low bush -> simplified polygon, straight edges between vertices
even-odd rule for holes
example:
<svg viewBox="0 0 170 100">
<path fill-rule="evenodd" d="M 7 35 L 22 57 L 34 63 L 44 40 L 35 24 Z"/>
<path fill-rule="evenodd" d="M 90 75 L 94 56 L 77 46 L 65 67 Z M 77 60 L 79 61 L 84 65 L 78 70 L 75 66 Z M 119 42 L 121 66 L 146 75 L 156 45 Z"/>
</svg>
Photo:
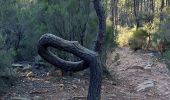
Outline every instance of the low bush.
<svg viewBox="0 0 170 100">
<path fill-rule="evenodd" d="M 138 49 L 142 49 L 146 46 L 148 34 L 146 30 L 142 29 L 137 29 L 139 30 L 134 31 L 132 36 L 128 41 L 129 47 L 134 50 Z"/>
<path fill-rule="evenodd" d="M 9 90 L 10 85 L 14 84 L 13 83 L 13 82 L 15 75 L 13 71 L 12 70 L 11 65 L 13 61 L 13 54 L 12 50 L 7 51 L 3 50 L 1 50 L 0 53 L 0 93 L 4 93 L 5 93 L 8 88 Z M 1 95 L 3 94 L 0 94 Z"/>
<path fill-rule="evenodd" d="M 0 76 L 9 76 L 13 73 L 10 72 L 10 67 L 14 59 L 13 60 L 13 55 L 15 55 L 11 53 L 13 53 L 11 49 L 10 51 L 1 50 L 0 53 Z"/>
<path fill-rule="evenodd" d="M 133 35 L 133 33 L 134 29 L 130 29 L 126 27 L 127 28 L 120 28 L 117 30 L 119 34 L 118 34 L 116 38 L 116 43 L 119 44 L 117 45 L 121 47 L 128 46 L 128 42 L 129 40 Z"/>
</svg>

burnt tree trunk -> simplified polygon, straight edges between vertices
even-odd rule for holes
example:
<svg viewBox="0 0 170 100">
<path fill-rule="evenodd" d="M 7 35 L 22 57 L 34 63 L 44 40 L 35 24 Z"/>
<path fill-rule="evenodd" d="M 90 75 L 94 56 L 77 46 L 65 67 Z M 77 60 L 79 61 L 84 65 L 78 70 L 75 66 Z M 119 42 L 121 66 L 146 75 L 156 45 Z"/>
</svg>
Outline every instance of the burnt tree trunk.
<svg viewBox="0 0 170 100">
<path fill-rule="evenodd" d="M 54 35 L 50 34 L 44 34 L 40 39 L 38 45 L 38 52 L 41 57 L 51 64 L 58 67 L 63 70 L 66 71 L 80 71 L 89 67 L 90 67 L 90 81 L 88 93 L 87 100 L 99 100 L 101 96 L 101 90 L 102 72 L 102 68 L 100 62 L 100 61 L 98 58 L 98 54 L 82 46 L 76 41 L 68 41 Z M 71 53 L 83 60 L 82 61 L 74 62 L 70 61 L 66 61 L 53 54 L 53 53 L 48 50 L 48 47 L 52 47 L 57 49 Z"/>
<path fill-rule="evenodd" d="M 136 29 L 138 29 L 140 25 L 139 12 L 139 1 L 138 0 L 134 0 L 134 13 L 136 25 Z"/>
<path fill-rule="evenodd" d="M 160 11 L 160 21 L 163 21 L 164 17 L 163 15 L 163 11 L 165 4 L 164 0 L 161 0 L 161 4 Z"/>
<path fill-rule="evenodd" d="M 97 15 L 98 17 L 99 26 L 98 29 L 99 27 L 97 37 L 94 49 L 94 51 L 100 53 L 102 50 L 102 45 L 103 45 L 106 32 L 106 21 L 104 9 L 101 3 L 101 0 L 93 0 L 93 4 Z"/>
<path fill-rule="evenodd" d="M 101 0 L 93 0 L 94 9 L 95 9 L 98 19 L 98 33 L 96 39 L 95 45 L 94 47 L 94 51 L 98 53 L 99 55 L 100 53 L 100 59 L 103 59 L 102 56 L 106 56 L 107 55 L 102 55 L 102 47 L 104 43 L 104 41 L 106 34 L 106 21 L 105 12 L 103 7 L 101 3 Z M 103 70 L 104 74 L 108 75 L 109 73 L 105 65 L 105 62 L 101 62 L 104 64 L 100 66 L 103 66 Z"/>
</svg>

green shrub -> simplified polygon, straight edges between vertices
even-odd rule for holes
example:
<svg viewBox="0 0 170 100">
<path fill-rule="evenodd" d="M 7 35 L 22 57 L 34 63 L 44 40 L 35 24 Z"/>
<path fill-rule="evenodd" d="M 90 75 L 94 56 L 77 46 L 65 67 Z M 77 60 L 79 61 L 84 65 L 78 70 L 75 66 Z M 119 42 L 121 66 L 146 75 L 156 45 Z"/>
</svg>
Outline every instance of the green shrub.
<svg viewBox="0 0 170 100">
<path fill-rule="evenodd" d="M 9 76 L 13 75 L 11 68 L 10 69 L 12 62 L 15 60 L 13 59 L 14 55 L 12 51 L 12 50 L 7 51 L 3 50 L 1 50 L 0 53 L 0 77 L 3 76 Z"/>
<path fill-rule="evenodd" d="M 16 80 L 15 74 L 14 73 L 11 67 L 11 65 L 13 61 L 13 54 L 12 50 L 7 51 L 3 50 L 1 50 L 0 53 L 0 97 L 3 93 L 7 92 L 7 91 L 12 84 L 14 84 L 14 80 Z"/>
<path fill-rule="evenodd" d="M 139 29 L 133 32 L 133 37 L 136 38 L 146 39 L 148 35 L 147 31 L 143 29 Z"/>
<path fill-rule="evenodd" d="M 119 33 L 116 38 L 116 42 L 120 47 L 127 46 L 128 46 L 128 42 L 131 37 L 133 36 L 133 32 L 135 28 L 131 29 L 130 29 L 126 27 L 127 28 L 120 28 L 118 29 L 118 33 Z"/>
<path fill-rule="evenodd" d="M 114 40 L 113 31 L 113 27 L 111 26 L 107 26 L 106 29 L 106 35 L 105 40 L 104 44 L 105 42 L 104 46 L 109 46 L 107 45 L 113 46 L 114 44 Z"/>
<path fill-rule="evenodd" d="M 168 60 L 170 60 L 170 48 L 167 48 L 164 54 L 164 57 Z M 170 64 L 167 64 L 167 67 L 170 71 Z"/>
<path fill-rule="evenodd" d="M 168 48 L 165 53 L 165 57 L 168 59 L 170 59 L 170 48 Z"/>
<path fill-rule="evenodd" d="M 1 34 L 0 32 L 0 48 L 2 48 L 4 43 L 4 39 Z"/>
<path fill-rule="evenodd" d="M 141 49 L 146 45 L 146 42 L 148 35 L 147 31 L 143 29 L 139 29 L 135 31 L 134 31 L 132 36 L 128 41 L 129 47 L 134 50 L 138 48 Z"/>
<path fill-rule="evenodd" d="M 141 49 L 144 45 L 144 41 L 142 39 L 138 39 L 133 37 L 129 39 L 128 44 L 129 42 L 129 47 L 134 50 L 137 49 Z"/>
</svg>

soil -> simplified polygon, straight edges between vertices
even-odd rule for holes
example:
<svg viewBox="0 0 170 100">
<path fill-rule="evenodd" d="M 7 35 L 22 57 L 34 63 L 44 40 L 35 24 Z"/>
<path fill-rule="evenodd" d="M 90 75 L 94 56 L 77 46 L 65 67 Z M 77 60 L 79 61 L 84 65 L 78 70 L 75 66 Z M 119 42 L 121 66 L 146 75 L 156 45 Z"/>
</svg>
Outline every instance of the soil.
<svg viewBox="0 0 170 100">
<path fill-rule="evenodd" d="M 101 100 L 170 100 L 170 73 L 165 62 L 160 60 L 152 53 L 144 52 L 140 51 L 134 52 L 127 48 L 116 48 L 115 51 L 109 54 L 107 62 L 108 69 L 111 75 L 109 78 L 105 77 L 103 78 Z M 86 100 L 87 93 L 88 89 L 89 79 L 88 75 L 84 75 L 79 73 L 74 74 L 71 76 L 62 76 L 57 72 L 55 77 L 48 74 L 48 72 L 41 69 L 37 71 L 35 70 L 31 70 L 23 71 L 19 73 L 19 78 L 16 85 L 12 86 L 6 94 L 0 98 L 0 100 Z"/>
</svg>

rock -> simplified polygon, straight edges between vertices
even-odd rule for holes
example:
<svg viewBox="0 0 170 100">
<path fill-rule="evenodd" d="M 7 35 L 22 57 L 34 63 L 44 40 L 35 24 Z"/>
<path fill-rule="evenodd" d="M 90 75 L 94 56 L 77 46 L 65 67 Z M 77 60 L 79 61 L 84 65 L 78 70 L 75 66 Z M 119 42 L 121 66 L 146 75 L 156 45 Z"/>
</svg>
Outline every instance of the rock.
<svg viewBox="0 0 170 100">
<path fill-rule="evenodd" d="M 81 96 L 76 96 L 71 99 L 68 100 L 87 100 L 87 97 Z"/>
<path fill-rule="evenodd" d="M 154 54 L 152 53 L 147 53 L 143 55 L 147 55 L 151 57 L 154 57 Z"/>
<path fill-rule="evenodd" d="M 34 100 L 42 100 L 42 97 L 38 96 L 34 96 L 33 99 Z"/>
<path fill-rule="evenodd" d="M 31 70 L 33 67 L 30 65 L 28 64 L 24 66 L 23 69 L 24 70 Z"/>
<path fill-rule="evenodd" d="M 59 87 L 64 87 L 64 84 L 59 84 Z"/>
<path fill-rule="evenodd" d="M 20 68 L 24 66 L 21 64 L 14 64 L 16 63 L 12 64 L 12 68 L 13 67 L 15 68 L 20 67 Z"/>
<path fill-rule="evenodd" d="M 116 94 L 110 94 L 108 97 L 113 99 L 114 98 L 116 97 Z"/>
<path fill-rule="evenodd" d="M 33 69 L 33 66 L 29 65 L 31 64 L 25 63 L 21 64 L 17 63 L 16 64 L 12 64 L 12 66 L 15 70 L 16 69 L 20 71 L 24 71 L 31 70 Z"/>
<path fill-rule="evenodd" d="M 35 76 L 33 72 L 28 72 L 30 73 L 27 73 L 26 77 L 34 77 Z"/>
<path fill-rule="evenodd" d="M 46 76 L 48 77 L 52 75 L 51 72 L 47 72 Z"/>
<path fill-rule="evenodd" d="M 104 89 L 105 87 L 106 86 L 101 86 L 101 89 Z"/>
<path fill-rule="evenodd" d="M 71 81 L 74 83 L 81 83 L 81 80 L 79 79 L 75 78 Z"/>
<path fill-rule="evenodd" d="M 151 68 L 153 65 L 153 63 L 149 62 L 147 62 L 144 68 L 145 69 L 151 69 Z"/>
<path fill-rule="evenodd" d="M 56 72 L 54 71 L 49 71 L 51 72 L 47 72 L 47 76 L 49 77 L 52 76 L 56 76 Z"/>
<path fill-rule="evenodd" d="M 41 90 L 33 90 L 29 93 L 32 94 L 40 94 L 50 92 L 47 90 L 39 89 Z"/>
<path fill-rule="evenodd" d="M 138 92 L 147 88 L 155 86 L 154 85 L 154 81 L 150 80 L 148 80 L 140 84 L 139 83 L 137 87 L 136 88 L 137 93 Z"/>
<path fill-rule="evenodd" d="M 77 89 L 78 87 L 76 85 L 72 85 L 73 89 Z"/>
<path fill-rule="evenodd" d="M 66 77 L 62 77 L 63 80 L 67 80 L 67 78 Z"/>
<path fill-rule="evenodd" d="M 60 90 L 63 90 L 64 88 L 64 84 L 59 84 Z"/>
<path fill-rule="evenodd" d="M 110 85 L 117 85 L 117 83 L 118 82 L 114 81 L 109 82 L 112 84 Z"/>
<path fill-rule="evenodd" d="M 114 53 L 116 54 L 111 54 L 113 55 L 112 62 L 115 62 L 119 60 L 120 58 L 120 57 L 119 53 Z"/>
<path fill-rule="evenodd" d="M 13 97 L 9 99 L 12 100 L 32 100 L 27 98 L 21 97 Z"/>
</svg>

